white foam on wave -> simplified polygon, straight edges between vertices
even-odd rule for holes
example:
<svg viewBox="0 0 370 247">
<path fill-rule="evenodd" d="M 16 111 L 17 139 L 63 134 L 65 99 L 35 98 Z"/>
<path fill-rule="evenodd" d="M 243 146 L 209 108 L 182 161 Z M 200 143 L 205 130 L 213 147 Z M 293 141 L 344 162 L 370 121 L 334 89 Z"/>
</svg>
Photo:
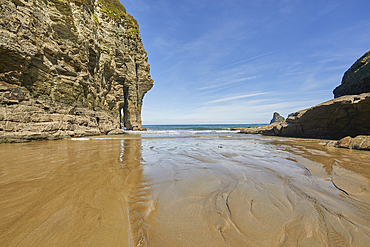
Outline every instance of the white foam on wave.
<svg viewBox="0 0 370 247">
<path fill-rule="evenodd" d="M 223 134 L 221 135 L 228 134 L 233 134 L 237 133 L 237 131 L 225 130 L 148 130 L 146 131 L 126 131 L 125 135 L 126 134 L 131 134 L 133 135 L 138 134 L 148 136 L 154 135 L 159 136 L 169 136 L 167 135 L 174 136 L 185 136 L 183 135 L 189 136 L 202 135 L 206 135 Z"/>
<path fill-rule="evenodd" d="M 71 140 L 77 140 L 82 141 L 91 140 L 91 138 L 71 138 Z"/>
</svg>

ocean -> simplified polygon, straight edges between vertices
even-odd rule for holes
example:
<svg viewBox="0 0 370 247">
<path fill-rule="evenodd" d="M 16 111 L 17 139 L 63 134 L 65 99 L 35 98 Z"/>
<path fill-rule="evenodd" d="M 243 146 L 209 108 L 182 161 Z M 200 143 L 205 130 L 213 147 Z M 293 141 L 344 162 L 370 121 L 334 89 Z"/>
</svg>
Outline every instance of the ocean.
<svg viewBox="0 0 370 247">
<path fill-rule="evenodd" d="M 253 126 L 261 126 L 266 124 L 198 124 L 196 125 L 145 125 L 141 126 L 148 129 L 148 131 L 213 131 L 226 130 L 230 131 L 231 129 L 240 127 L 245 128 Z"/>
<path fill-rule="evenodd" d="M 322 140 L 277 137 L 241 134 L 230 129 L 251 125 L 229 124 L 214 125 L 143 125 L 149 130 L 144 132 L 128 131 L 124 135 L 75 138 L 63 140 L 7 144 L 0 145 L 0 246 L 213 246 L 367 246 L 370 241 L 370 153 L 366 151 L 351 150 L 326 147 Z"/>
<path fill-rule="evenodd" d="M 219 136 L 238 133 L 239 131 L 231 130 L 234 128 L 238 128 L 240 127 L 245 128 L 253 126 L 262 126 L 266 124 L 200 124 L 196 125 L 143 125 L 142 127 L 148 130 L 144 132 L 134 131 L 127 131 L 128 134 L 140 134 L 143 138 L 150 137 L 184 137 L 215 136 Z"/>
</svg>

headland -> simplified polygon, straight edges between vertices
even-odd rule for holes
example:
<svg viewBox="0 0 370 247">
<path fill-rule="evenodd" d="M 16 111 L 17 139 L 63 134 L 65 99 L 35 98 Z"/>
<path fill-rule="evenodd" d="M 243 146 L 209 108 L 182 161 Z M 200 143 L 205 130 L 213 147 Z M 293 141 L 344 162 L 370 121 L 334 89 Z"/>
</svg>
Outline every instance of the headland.
<svg viewBox="0 0 370 247">
<path fill-rule="evenodd" d="M 19 142 L 37 140 L 51 140 L 71 137 L 107 134 L 112 131 L 120 134 L 121 125 L 130 130 L 140 130 L 142 101 L 145 94 L 153 86 L 146 52 L 141 41 L 138 23 L 126 10 L 118 0 L 83 0 L 61 1 L 57 0 L 35 1 L 14 0 L 2 2 L 0 13 L 0 142 Z"/>
</svg>

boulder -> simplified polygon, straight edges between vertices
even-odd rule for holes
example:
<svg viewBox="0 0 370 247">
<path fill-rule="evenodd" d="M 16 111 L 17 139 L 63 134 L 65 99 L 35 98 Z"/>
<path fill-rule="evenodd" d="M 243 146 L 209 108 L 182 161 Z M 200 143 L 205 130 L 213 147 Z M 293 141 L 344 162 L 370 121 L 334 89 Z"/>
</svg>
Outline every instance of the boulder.
<svg viewBox="0 0 370 247">
<path fill-rule="evenodd" d="M 359 135 L 358 137 L 352 138 L 349 136 L 345 137 L 338 141 L 331 141 L 327 142 L 325 146 L 332 147 L 346 148 L 351 149 L 366 150 L 370 150 L 370 136 Z"/>
<path fill-rule="evenodd" d="M 125 134 L 125 131 L 122 129 L 113 129 L 115 130 L 111 130 L 110 133 L 109 131 L 107 135 L 118 135 Z"/>
</svg>

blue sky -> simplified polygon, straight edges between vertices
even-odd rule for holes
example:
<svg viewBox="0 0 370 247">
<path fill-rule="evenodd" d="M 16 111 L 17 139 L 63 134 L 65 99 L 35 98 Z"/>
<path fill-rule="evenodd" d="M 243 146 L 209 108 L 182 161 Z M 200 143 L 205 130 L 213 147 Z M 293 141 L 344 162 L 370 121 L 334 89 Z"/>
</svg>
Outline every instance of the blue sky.
<svg viewBox="0 0 370 247">
<path fill-rule="evenodd" d="M 370 0 L 351 1 L 335 0 L 316 1 L 290 0 L 181 0 L 120 0 L 128 12 L 138 21 L 144 46 L 148 54 L 154 86 L 145 96 L 142 112 L 143 124 L 201 124 L 224 123 L 269 123 L 275 110 L 285 117 L 290 113 L 310 107 L 333 98 L 332 90 L 339 85 L 344 72 L 360 57 L 370 49 Z"/>
</svg>

